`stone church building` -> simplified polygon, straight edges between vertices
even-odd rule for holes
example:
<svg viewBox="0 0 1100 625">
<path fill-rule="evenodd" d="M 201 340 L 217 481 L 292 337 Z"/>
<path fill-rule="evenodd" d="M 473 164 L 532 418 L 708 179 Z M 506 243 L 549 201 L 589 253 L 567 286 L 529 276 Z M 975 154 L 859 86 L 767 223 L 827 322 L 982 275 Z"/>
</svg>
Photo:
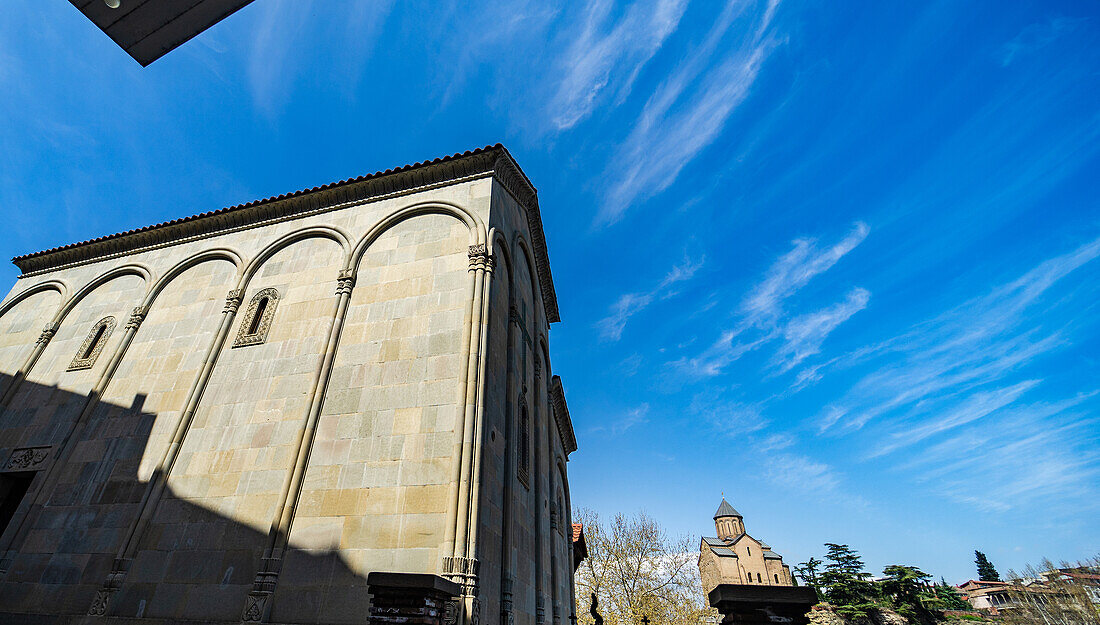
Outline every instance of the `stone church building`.
<svg viewBox="0 0 1100 625">
<path fill-rule="evenodd" d="M 708 593 L 721 584 L 784 586 L 794 586 L 789 566 L 784 564 L 781 556 L 772 551 L 771 547 L 746 533 L 743 516 L 723 498 L 714 516 L 717 537 L 703 537 L 700 546 L 699 566 L 704 589 Z"/>
<path fill-rule="evenodd" d="M 21 276 L 0 307 L 0 623 L 466 623 L 569 624 L 574 618 L 572 531 L 567 464 L 576 443 L 562 387 L 548 357 L 549 324 L 560 320 L 536 191 L 505 148 L 497 145 L 18 257 Z"/>
</svg>

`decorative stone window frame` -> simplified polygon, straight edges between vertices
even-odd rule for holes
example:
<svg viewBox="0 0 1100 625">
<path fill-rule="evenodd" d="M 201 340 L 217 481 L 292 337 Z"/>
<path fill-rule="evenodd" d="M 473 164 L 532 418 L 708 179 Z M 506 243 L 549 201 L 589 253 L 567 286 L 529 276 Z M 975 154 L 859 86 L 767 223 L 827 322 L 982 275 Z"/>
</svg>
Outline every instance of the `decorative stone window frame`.
<svg viewBox="0 0 1100 625">
<path fill-rule="evenodd" d="M 116 319 L 112 316 L 108 316 L 95 323 L 82 343 L 67 369 L 69 371 L 82 370 L 91 368 L 99 356 L 116 326 Z"/>
<path fill-rule="evenodd" d="M 241 320 L 237 336 L 232 347 L 241 347 L 265 343 L 280 296 L 278 290 L 274 288 L 266 288 L 256 293 L 252 298 L 246 311 Z M 255 323 L 259 306 L 265 299 L 268 300 L 257 323 Z M 255 331 L 250 331 L 255 325 Z"/>
<path fill-rule="evenodd" d="M 518 445 L 517 462 L 517 476 L 519 480 L 525 487 L 530 488 L 531 440 L 531 416 L 526 400 L 521 397 L 519 403 L 518 418 L 518 432 L 517 441 Z"/>
</svg>

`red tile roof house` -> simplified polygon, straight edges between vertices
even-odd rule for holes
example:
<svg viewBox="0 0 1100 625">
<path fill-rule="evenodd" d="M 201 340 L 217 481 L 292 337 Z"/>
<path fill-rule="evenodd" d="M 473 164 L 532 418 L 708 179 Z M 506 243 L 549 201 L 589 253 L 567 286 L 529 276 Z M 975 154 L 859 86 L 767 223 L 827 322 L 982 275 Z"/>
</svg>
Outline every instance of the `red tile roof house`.
<svg viewBox="0 0 1100 625">
<path fill-rule="evenodd" d="M 964 599 L 968 601 L 974 609 L 988 611 L 995 616 L 1005 609 L 1014 607 L 1014 603 L 1009 594 L 1010 584 L 1006 582 L 970 580 L 958 587 Z"/>
<path fill-rule="evenodd" d="M 583 524 L 575 523 L 572 526 L 573 559 L 574 571 L 576 571 L 580 564 L 588 555 L 587 547 L 583 531 Z"/>
</svg>

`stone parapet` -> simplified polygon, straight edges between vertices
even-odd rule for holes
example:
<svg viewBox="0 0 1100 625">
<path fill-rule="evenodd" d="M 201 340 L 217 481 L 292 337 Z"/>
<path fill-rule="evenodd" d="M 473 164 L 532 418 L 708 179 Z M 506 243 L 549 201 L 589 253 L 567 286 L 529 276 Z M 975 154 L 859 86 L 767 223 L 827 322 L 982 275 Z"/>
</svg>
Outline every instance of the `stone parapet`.
<svg viewBox="0 0 1100 625">
<path fill-rule="evenodd" d="M 708 593 L 709 604 L 723 614 L 722 625 L 739 624 L 758 625 L 777 623 L 790 623 L 796 625 L 805 625 L 809 623 L 807 614 L 818 599 L 815 591 L 808 587 L 770 586 L 733 584 L 720 584 Z"/>
</svg>

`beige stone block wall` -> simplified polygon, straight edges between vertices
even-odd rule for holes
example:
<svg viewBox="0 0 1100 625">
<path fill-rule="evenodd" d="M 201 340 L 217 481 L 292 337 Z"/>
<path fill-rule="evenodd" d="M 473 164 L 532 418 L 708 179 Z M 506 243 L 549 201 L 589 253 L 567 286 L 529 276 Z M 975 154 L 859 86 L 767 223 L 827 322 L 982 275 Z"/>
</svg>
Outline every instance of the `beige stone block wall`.
<svg viewBox="0 0 1100 625">
<path fill-rule="evenodd" d="M 131 265 L 133 272 L 105 281 L 80 298 L 0 417 L 0 455 L 30 444 L 60 446 L 121 342 L 130 313 L 170 269 L 188 257 L 218 247 L 241 261 L 211 260 L 184 271 L 157 294 L 99 403 L 75 432 L 70 456 L 57 469 L 58 486 L 25 521 L 11 569 L 0 583 L 0 603 L 7 610 L 50 608 L 74 616 L 86 612 L 129 534 L 222 320 L 225 296 L 259 253 L 282 237 L 311 228 L 313 234 L 267 257 L 244 290 L 243 300 L 184 437 L 163 498 L 150 506 L 151 520 L 136 536 L 136 555 L 109 612 L 116 616 L 239 620 L 293 463 L 335 310 L 337 274 L 358 241 L 390 215 L 428 201 L 458 204 L 500 230 L 513 257 L 514 275 L 492 282 L 486 404 L 479 539 L 483 616 L 499 614 L 504 474 L 505 422 L 524 385 L 529 409 L 530 477 L 525 485 L 513 477 L 512 539 L 505 550 L 515 578 L 515 622 L 534 624 L 538 593 L 549 621 L 554 598 L 566 605 L 568 550 L 564 532 L 550 533 L 548 517 L 555 481 L 551 471 L 563 454 L 546 398 L 551 372 L 538 344 L 548 329 L 532 268 L 517 241 L 530 238 L 523 210 L 499 184 L 484 178 L 73 266 L 18 281 L 7 300 L 35 284 L 56 279 L 66 293 L 37 293 L 0 316 L 0 373 L 17 371 L 59 305 L 109 270 Z M 439 573 L 450 498 L 457 404 L 464 366 L 461 351 L 472 274 L 467 271 L 470 231 L 453 217 L 424 213 L 397 224 L 373 241 L 360 263 L 297 506 L 271 617 L 298 622 L 358 622 L 366 610 L 365 575 L 372 570 Z M 252 295 L 269 286 L 281 293 L 266 343 L 232 347 Z M 95 322 L 109 314 L 117 323 L 92 369 L 65 370 Z M 508 350 L 508 289 L 512 289 L 531 343 L 518 332 Z M 511 366 L 516 393 L 503 390 Z M 536 358 L 543 376 L 534 378 Z"/>
<path fill-rule="evenodd" d="M 146 287 L 144 279 L 128 275 L 116 278 L 90 292 L 68 315 L 26 379 L 28 383 L 21 386 L 10 401 L 2 417 L 4 426 L 0 434 L 0 447 L 9 448 L 57 444 L 62 430 L 80 413 L 79 396 L 86 395 L 118 346 L 134 303 L 140 301 Z M 116 318 L 116 328 L 106 340 L 104 348 L 91 368 L 73 371 L 67 369 L 96 322 L 108 316 Z"/>
<path fill-rule="evenodd" d="M 297 551 L 286 563 L 275 602 L 274 618 L 289 621 L 311 618 L 338 622 L 361 607 L 366 599 L 364 589 L 356 587 L 347 576 L 365 577 L 370 571 L 435 572 L 440 560 L 439 548 L 444 536 L 461 360 L 460 350 L 468 285 L 468 228 L 450 216 L 423 214 L 397 224 L 372 243 L 363 257 L 351 300 L 290 540 Z M 303 559 L 338 550 L 347 572 L 319 573 L 301 565 Z M 324 596 L 316 607 L 292 597 L 303 596 Z"/>
<path fill-rule="evenodd" d="M 143 582 L 156 586 L 145 593 L 130 591 L 121 596 L 123 605 L 146 601 L 145 615 L 154 617 L 237 618 L 264 548 L 266 535 L 297 447 L 299 427 L 307 407 L 309 393 L 330 320 L 337 274 L 344 260 L 340 245 L 325 239 L 306 239 L 285 247 L 266 261 L 245 291 L 242 312 L 257 291 L 275 287 L 280 294 L 266 343 L 233 348 L 240 326 L 249 320 L 239 314 L 213 373 L 168 482 L 169 494 L 162 500 L 135 557 L 135 566 L 148 573 Z M 207 328 L 216 329 L 221 307 L 208 311 Z M 163 575 L 152 563 L 167 562 Z M 158 601 L 157 593 L 168 596 Z"/>
<path fill-rule="evenodd" d="M 29 354 L 45 326 L 51 319 L 54 311 L 60 302 L 61 296 L 57 291 L 49 290 L 33 294 L 17 303 L 0 318 L 0 375 L 14 376 Z M 6 380 L 0 384 L 0 393 L 8 386 Z M 9 297 L 3 302 L 6 304 L 15 298 Z"/>
<path fill-rule="evenodd" d="M 123 275 L 90 292 L 69 314 L 1 415 L 0 448 L 9 449 L 34 446 L 53 446 L 50 457 L 87 402 L 87 394 L 118 346 L 134 300 L 140 300 L 146 286 L 142 278 Z M 82 599 L 70 590 L 73 584 L 81 583 L 84 568 L 89 564 L 88 556 L 72 556 L 83 550 L 80 530 L 70 533 L 69 526 L 73 520 L 72 504 L 87 504 L 92 492 L 79 493 L 71 488 L 62 488 L 48 494 L 45 501 L 54 505 L 49 514 L 28 521 L 18 564 L 9 573 L 6 580 L 19 587 L 22 592 L 0 593 L 0 599 L 8 605 L 30 609 L 39 605 L 53 605 L 65 610 L 78 610 Z M 105 340 L 105 346 L 91 368 L 73 371 L 67 369 L 95 323 L 106 316 L 116 317 L 116 328 Z M 103 481 L 105 466 L 101 464 L 94 467 L 68 467 L 61 473 L 63 486 L 81 480 Z M 99 545 L 111 541 L 113 532 L 108 527 L 85 533 L 84 539 Z M 42 486 L 39 476 L 32 485 L 32 493 Z"/>
<path fill-rule="evenodd" d="M 781 561 L 774 559 L 765 559 L 766 575 L 766 582 L 771 585 L 786 585 L 783 572 Z"/>
</svg>

